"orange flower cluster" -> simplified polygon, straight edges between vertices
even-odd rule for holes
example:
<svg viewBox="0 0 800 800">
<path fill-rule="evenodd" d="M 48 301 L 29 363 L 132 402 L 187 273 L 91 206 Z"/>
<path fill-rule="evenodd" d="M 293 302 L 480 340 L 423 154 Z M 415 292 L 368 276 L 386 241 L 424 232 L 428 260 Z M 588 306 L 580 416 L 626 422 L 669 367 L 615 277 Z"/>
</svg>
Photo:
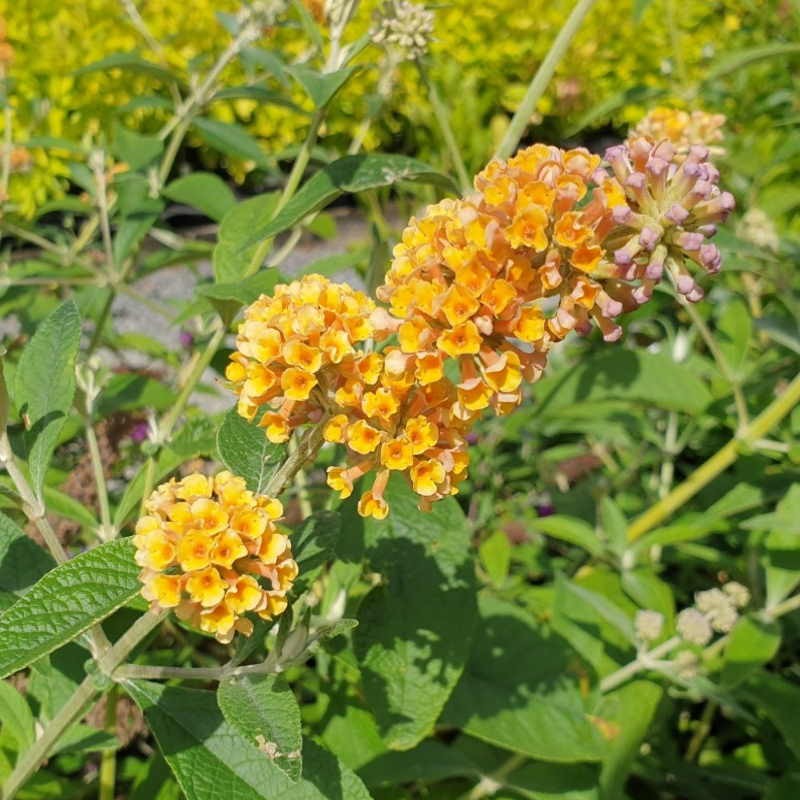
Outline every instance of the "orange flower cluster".
<svg viewBox="0 0 800 800">
<path fill-rule="evenodd" d="M 174 609 L 179 617 L 223 642 L 229 642 L 237 630 L 249 636 L 254 626 L 245 614 L 254 612 L 266 621 L 283 612 L 287 605 L 287 594 L 298 572 L 289 540 L 273 524 L 284 513 L 279 501 L 257 495 L 246 489 L 245 480 L 224 470 L 212 478 L 196 472 L 178 481 L 172 479 L 155 490 L 145 503 L 146 515 L 138 520 L 135 533 L 136 561 L 142 568 L 143 596 L 152 602 L 154 610 Z"/>
<path fill-rule="evenodd" d="M 389 310 L 378 309 L 364 294 L 311 275 L 277 290 L 274 298 L 262 297 L 247 309 L 226 375 L 239 395 L 239 413 L 263 426 L 272 442 L 285 441 L 293 429 L 309 422 L 322 424 L 324 440 L 345 446 L 349 465 L 328 468 L 328 484 L 346 498 L 359 478 L 377 469 L 375 482 L 359 501 L 359 513 L 381 519 L 389 512 L 383 494 L 392 470 L 406 475 L 425 508 L 436 499 L 456 493 L 468 467 L 466 433 L 486 408 L 505 415 L 521 402 L 523 381 L 535 381 L 542 373 L 550 347 L 573 330 L 586 333 L 595 324 L 609 342 L 622 335 L 615 317 L 648 299 L 656 282 L 667 273 L 690 301 L 701 295 L 686 267 L 690 260 L 712 273 L 719 267 L 719 251 L 706 241 L 733 207 L 733 198 L 717 188 L 718 176 L 704 149 L 694 147 L 679 161 L 674 146 L 640 137 L 607 152 L 607 163 L 583 148 L 568 150 L 536 144 L 505 162 L 493 161 L 475 180 L 476 192 L 468 198 L 438 202 L 409 223 L 393 253 L 393 262 L 377 295 Z"/>
<path fill-rule="evenodd" d="M 320 275 L 310 275 L 287 285 L 278 285 L 273 297 L 262 296 L 247 308 L 237 336 L 236 347 L 225 373 L 234 390 L 239 393 L 238 413 L 250 421 L 266 407 L 258 422 L 272 443 L 285 442 L 296 427 L 320 420 L 359 391 L 361 386 L 377 384 L 383 361 L 378 355 L 355 349 L 357 345 L 373 337 L 375 329 L 370 319 L 376 305 L 362 293 L 342 284 L 333 284 Z"/>
</svg>

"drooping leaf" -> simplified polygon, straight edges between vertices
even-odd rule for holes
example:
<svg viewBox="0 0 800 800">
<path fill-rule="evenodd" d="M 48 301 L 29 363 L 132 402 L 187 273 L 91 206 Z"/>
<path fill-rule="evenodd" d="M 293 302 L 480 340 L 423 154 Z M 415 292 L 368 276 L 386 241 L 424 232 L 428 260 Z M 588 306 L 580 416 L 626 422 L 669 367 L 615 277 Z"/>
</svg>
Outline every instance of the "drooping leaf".
<svg viewBox="0 0 800 800">
<path fill-rule="evenodd" d="M 4 610 L 33 585 L 44 574 L 56 564 L 48 553 L 30 539 L 10 518 L 0 513 L 0 610 Z"/>
<path fill-rule="evenodd" d="M 304 64 L 299 64 L 286 67 L 286 71 L 301 84 L 318 109 L 326 107 L 333 97 L 342 87 L 349 78 L 359 67 L 355 66 L 345 67 L 334 72 L 322 73 Z"/>
<path fill-rule="evenodd" d="M 489 596 L 480 596 L 481 617 L 468 665 L 442 716 L 443 721 L 491 744 L 535 758 L 561 762 L 598 761 L 603 755 L 602 738 L 584 710 L 576 676 L 568 673 L 573 654 L 566 641 L 534 620 L 519 607 Z"/>
<path fill-rule="evenodd" d="M 213 253 L 213 263 L 215 280 L 220 283 L 230 283 L 238 281 L 248 275 L 248 267 L 255 250 L 253 231 L 271 217 L 278 200 L 278 193 L 268 193 L 253 197 L 239 203 L 227 212 L 221 222 L 218 234 L 218 241 Z"/>
<path fill-rule="evenodd" d="M 542 533 L 582 548 L 592 555 L 599 555 L 603 550 L 602 543 L 594 529 L 588 524 L 582 520 L 564 515 L 551 515 L 553 516 L 538 518 L 533 524 L 534 528 Z"/>
<path fill-rule="evenodd" d="M 176 202 L 185 204 L 197 209 L 213 220 L 219 222 L 236 203 L 236 197 L 225 181 L 216 174 L 204 172 L 195 172 L 188 175 L 183 176 L 169 183 L 162 191 L 163 195 Z"/>
<path fill-rule="evenodd" d="M 192 124 L 206 144 L 211 148 L 233 157 L 254 162 L 256 166 L 264 168 L 269 167 L 270 162 L 256 138 L 241 126 L 206 117 L 195 117 Z"/>
<path fill-rule="evenodd" d="M 243 477 L 252 491 L 261 492 L 277 469 L 285 459 L 287 451 L 285 446 L 273 444 L 267 439 L 264 429 L 238 415 L 235 407 L 225 414 L 217 435 L 217 449 L 221 460 L 233 474 Z"/>
<path fill-rule="evenodd" d="M 74 73 L 77 77 L 95 72 L 107 72 L 112 69 L 119 69 L 126 71 L 142 73 L 165 80 L 173 80 L 171 73 L 158 65 L 145 59 L 134 52 L 122 52 L 112 54 L 78 69 Z"/>
<path fill-rule="evenodd" d="M 16 371 L 14 399 L 27 423 L 24 437 L 32 486 L 37 495 L 41 495 L 45 475 L 67 413 L 71 406 L 75 390 L 74 371 L 80 336 L 80 315 L 74 301 L 67 301 L 50 314 L 40 325 L 23 351 Z"/>
<path fill-rule="evenodd" d="M 264 216 L 248 231 L 248 235 L 242 243 L 244 247 L 275 236 L 299 223 L 307 216 L 319 210 L 344 193 L 356 193 L 406 181 L 438 184 L 452 190 L 450 180 L 423 162 L 405 156 L 381 154 L 347 156 L 331 163 L 312 176 L 301 188 L 274 219 Z"/>
<path fill-rule="evenodd" d="M 69 641 L 122 606 L 137 594 L 140 588 L 139 569 L 134 560 L 134 546 L 128 538 L 106 543 L 81 554 L 51 570 L 0 616 L 0 678 L 13 673 Z"/>
<path fill-rule="evenodd" d="M 217 705 L 214 692 L 164 686 L 142 681 L 129 681 L 124 685 L 142 710 L 164 756 L 188 800 L 328 800 L 331 796 L 341 800 L 370 800 L 370 796 L 360 779 L 319 746 L 308 740 L 303 743 L 303 777 L 295 783 L 260 750 L 256 743 L 247 739 L 228 723 Z"/>
<path fill-rule="evenodd" d="M 241 306 L 248 305 L 262 295 L 271 293 L 281 277 L 276 269 L 265 269 L 239 281 L 227 283 L 215 283 L 203 284 L 197 287 L 197 292 L 200 296 L 207 297 L 216 308 L 223 318 L 232 319 Z"/>
<path fill-rule="evenodd" d="M 300 778 L 302 770 L 302 742 L 300 710 L 293 692 L 282 676 L 235 676 L 219 683 L 217 694 L 218 704 L 229 724 L 248 741 L 256 743 L 266 752 L 265 757 L 269 758 L 295 782 Z"/>
<path fill-rule="evenodd" d="M 21 752 L 29 748 L 34 741 L 34 719 L 29 706 L 24 697 L 9 683 L 0 680 L 0 724 L 9 731 L 16 741 L 18 746 L 17 751 Z"/>
<path fill-rule="evenodd" d="M 364 690 L 386 743 L 393 749 L 409 749 L 429 734 L 463 670 L 469 653 L 470 636 L 477 619 L 475 600 L 475 580 L 469 549 L 470 532 L 462 511 L 452 498 L 438 502 L 430 513 L 421 516 L 416 507 L 418 499 L 404 482 L 392 479 L 385 495 L 392 511 L 385 521 L 366 520 L 364 524 L 368 558 L 372 568 L 383 576 L 384 583 L 369 594 L 361 605 L 354 644 L 361 666 Z"/>
</svg>

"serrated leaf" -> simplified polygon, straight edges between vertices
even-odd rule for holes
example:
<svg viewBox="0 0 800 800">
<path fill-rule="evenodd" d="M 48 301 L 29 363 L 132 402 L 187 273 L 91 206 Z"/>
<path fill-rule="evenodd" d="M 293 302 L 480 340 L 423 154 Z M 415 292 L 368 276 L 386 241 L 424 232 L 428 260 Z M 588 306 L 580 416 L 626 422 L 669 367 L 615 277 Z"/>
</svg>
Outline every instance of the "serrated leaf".
<svg viewBox="0 0 800 800">
<path fill-rule="evenodd" d="M 14 401 L 28 422 L 24 438 L 32 484 L 35 494 L 41 495 L 44 477 L 75 392 L 74 371 L 80 336 L 81 322 L 77 306 L 73 301 L 67 301 L 56 309 L 41 323 L 23 351 L 16 371 Z"/>
<path fill-rule="evenodd" d="M 59 565 L 45 575 L 20 599 L 0 616 L 0 677 L 4 677 L 22 668 L 64 644 L 109 615 L 134 597 L 140 589 L 139 569 L 134 560 L 134 548 L 130 539 L 120 539 L 103 544 Z"/>
<path fill-rule="evenodd" d="M 239 416 L 234 407 L 224 417 L 217 435 L 217 449 L 221 460 L 233 474 L 243 477 L 252 491 L 261 492 L 277 469 L 285 460 L 287 451 L 285 446 L 271 443 L 267 438 L 263 429 Z"/>
<path fill-rule="evenodd" d="M 218 233 L 218 241 L 213 252 L 213 264 L 215 280 L 220 283 L 228 283 L 238 281 L 247 275 L 247 270 L 255 249 L 252 233 L 263 220 L 270 218 L 278 202 L 278 193 L 267 193 L 250 198 L 237 204 L 222 219 Z"/>
<path fill-rule="evenodd" d="M 407 181 L 440 184 L 451 190 L 452 185 L 449 179 L 421 161 L 403 156 L 383 154 L 347 156 L 331 163 L 312 176 L 300 189 L 275 218 L 263 217 L 244 241 L 243 246 L 251 245 L 261 240 L 271 238 L 299 223 L 307 216 L 319 210 L 344 193 L 355 193 Z"/>
<path fill-rule="evenodd" d="M 370 800 L 370 796 L 359 777 L 338 762 L 334 756 L 309 740 L 303 742 L 303 776 L 298 782 L 293 781 L 252 743 L 228 723 L 217 705 L 214 692 L 164 686 L 142 681 L 129 681 L 124 685 L 142 710 L 163 754 L 188 800 L 327 800 L 332 797 L 342 800 Z"/>
<path fill-rule="evenodd" d="M 322 73 L 302 64 L 285 67 L 285 70 L 301 84 L 318 109 L 325 107 L 342 87 L 349 78 L 359 67 L 355 66 L 345 67 L 334 72 Z"/>
<path fill-rule="evenodd" d="M 33 715 L 24 697 L 12 686 L 8 683 L 0 681 L 0 724 L 9 731 L 16 741 L 18 746 L 17 752 L 22 752 L 31 746 L 35 739 Z"/>
<path fill-rule="evenodd" d="M 389 748 L 408 750 L 429 734 L 463 670 L 468 657 L 471 633 L 477 620 L 474 571 L 469 551 L 470 529 L 459 506 L 452 498 L 438 502 L 430 513 L 419 514 L 416 496 L 402 480 L 392 479 L 385 495 L 392 513 L 385 521 L 364 520 L 369 565 L 383 576 L 383 584 L 368 594 L 359 610 L 359 626 L 354 635 L 355 650 L 361 665 L 364 692 Z"/>
<path fill-rule="evenodd" d="M 247 740 L 258 745 L 265 757 L 270 759 L 295 782 L 300 778 L 302 770 L 302 740 L 300 711 L 295 695 L 282 676 L 265 676 L 243 676 L 226 679 L 220 683 L 217 692 L 218 703 L 228 723 Z"/>
<path fill-rule="evenodd" d="M 577 367 L 571 366 L 551 374 L 537 383 L 536 392 L 539 403 L 538 416 L 556 417 L 566 409 L 577 404 L 591 404 L 606 400 L 621 400 L 694 414 L 701 412 L 711 401 L 711 393 L 688 365 L 676 363 L 667 355 L 617 348 L 613 352 L 585 357 Z"/>
<path fill-rule="evenodd" d="M 235 195 L 226 182 L 216 174 L 204 172 L 195 172 L 170 182 L 162 191 L 162 194 L 175 202 L 181 203 L 197 209 L 213 220 L 219 222 L 236 203 Z"/>
<path fill-rule="evenodd" d="M 5 609 L 39 580 L 42 575 L 55 566 L 55 562 L 49 554 L 27 536 L 10 518 L 0 512 L 0 609 Z"/>
<path fill-rule="evenodd" d="M 253 162 L 258 166 L 264 168 L 269 166 L 270 162 L 257 139 L 244 128 L 238 125 L 204 117 L 195 117 L 192 122 L 193 127 L 208 146 L 226 155 Z"/>
<path fill-rule="evenodd" d="M 519 607 L 490 596 L 481 596 L 479 604 L 481 615 L 468 665 L 442 716 L 443 721 L 491 744 L 535 758 L 561 762 L 596 761 L 603 757 L 602 738 L 584 711 L 576 676 L 570 676 L 568 670 L 573 654 L 566 641 L 538 623 Z"/>
</svg>

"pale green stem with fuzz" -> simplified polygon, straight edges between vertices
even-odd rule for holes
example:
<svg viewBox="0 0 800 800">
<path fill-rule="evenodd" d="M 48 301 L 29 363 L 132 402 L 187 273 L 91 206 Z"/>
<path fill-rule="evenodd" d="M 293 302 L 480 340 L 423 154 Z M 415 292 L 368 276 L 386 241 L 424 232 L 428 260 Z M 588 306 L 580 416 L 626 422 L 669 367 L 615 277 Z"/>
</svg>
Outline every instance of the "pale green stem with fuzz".
<svg viewBox="0 0 800 800">
<path fill-rule="evenodd" d="M 515 754 L 509 758 L 494 771 L 488 775 L 483 776 L 474 788 L 459 798 L 459 800 L 481 800 L 486 797 L 490 797 L 496 794 L 500 789 L 504 787 L 504 781 L 513 771 L 521 766 L 527 761 L 527 757 L 520 754 Z"/>
<path fill-rule="evenodd" d="M 5 203 L 7 199 L 10 178 L 11 162 L 13 143 L 13 111 L 9 101 L 8 92 L 7 77 L 5 66 L 0 66 L 0 84 L 5 95 L 4 120 L 4 133 L 2 163 L 2 171 L 0 175 L 0 204 Z"/>
<path fill-rule="evenodd" d="M 69 727 L 81 718 L 88 709 L 99 691 L 94 675 L 89 675 L 78 687 L 75 692 L 48 724 L 30 748 L 21 754 L 14 769 L 0 789 L 0 800 L 11 800 L 47 757 L 58 740 Z M 97 661 L 97 668 L 102 675 L 110 675 L 116 667 L 124 661 L 135 647 L 163 620 L 166 614 L 157 615 L 147 612 L 103 655 Z"/>
<path fill-rule="evenodd" d="M 83 418 L 86 428 L 87 443 L 98 496 L 98 504 L 100 512 L 102 529 L 100 537 L 104 542 L 114 537 L 114 532 L 110 510 L 107 486 L 104 471 L 102 460 L 92 418 L 88 415 Z"/>
<path fill-rule="evenodd" d="M 696 470 L 684 481 L 630 524 L 627 534 L 629 541 L 635 541 L 661 523 L 737 460 L 741 449 L 751 447 L 765 436 L 790 413 L 800 400 L 800 374 L 798 374 L 781 395 L 776 398 L 761 414 Z"/>
<path fill-rule="evenodd" d="M 539 100 L 544 93 L 558 64 L 564 56 L 586 15 L 597 0 L 578 0 L 534 76 L 520 105 L 513 117 L 505 134 L 495 154 L 495 158 L 505 159 L 512 155 L 523 136 Z"/>
<path fill-rule="evenodd" d="M 465 194 L 471 190 L 471 182 L 463 160 L 461 152 L 451 126 L 448 112 L 441 99 L 438 90 L 422 60 L 418 58 L 415 62 L 421 77 L 426 87 L 436 120 L 456 172 L 461 191 Z"/>
<path fill-rule="evenodd" d="M 115 275 L 115 268 L 110 225 L 109 208 L 107 193 L 107 185 L 105 173 L 104 156 L 99 150 L 96 157 L 90 158 L 90 163 L 94 175 L 97 207 L 102 238 L 106 261 L 106 269 L 110 277 Z"/>
<path fill-rule="evenodd" d="M 678 295 L 679 301 L 697 329 L 723 376 L 730 386 L 733 394 L 738 420 L 738 431 L 744 430 L 749 421 L 749 417 L 746 403 L 739 378 L 734 373 L 719 346 L 713 334 L 693 304 L 686 300 L 682 295 Z"/>
</svg>

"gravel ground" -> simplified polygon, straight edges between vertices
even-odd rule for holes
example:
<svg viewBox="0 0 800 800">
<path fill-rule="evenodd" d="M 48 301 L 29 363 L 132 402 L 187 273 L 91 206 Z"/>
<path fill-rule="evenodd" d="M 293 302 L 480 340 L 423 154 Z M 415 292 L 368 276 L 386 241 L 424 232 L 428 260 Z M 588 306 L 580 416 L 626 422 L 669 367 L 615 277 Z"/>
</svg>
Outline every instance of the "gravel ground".
<svg viewBox="0 0 800 800">
<path fill-rule="evenodd" d="M 304 236 L 281 267 L 285 274 L 297 274 L 305 265 L 322 258 L 343 253 L 353 244 L 366 241 L 367 229 L 362 218 L 351 210 L 345 208 L 334 210 L 337 226 L 337 234 L 332 240 L 322 240 L 310 235 Z M 166 349 L 174 351 L 180 347 L 180 327 L 171 324 L 167 318 L 129 295 L 119 295 L 111 308 L 115 330 L 119 333 L 138 333 L 145 334 L 163 343 Z M 212 275 L 211 262 L 204 262 L 192 269 L 178 266 L 164 269 L 136 281 L 131 286 L 137 293 L 160 304 L 178 306 L 193 297 L 198 274 L 202 279 Z M 217 386 L 214 371 L 208 370 L 204 377 L 204 384 L 217 389 L 212 393 L 204 392 L 195 394 L 192 401 L 211 414 L 230 407 L 232 397 Z M 151 364 L 151 358 L 141 353 L 127 351 L 124 355 L 127 366 L 143 369 Z M 338 277 L 357 286 L 362 282 L 352 270 L 341 272 Z M 109 351 L 104 356 L 113 364 L 115 358 Z"/>
</svg>

